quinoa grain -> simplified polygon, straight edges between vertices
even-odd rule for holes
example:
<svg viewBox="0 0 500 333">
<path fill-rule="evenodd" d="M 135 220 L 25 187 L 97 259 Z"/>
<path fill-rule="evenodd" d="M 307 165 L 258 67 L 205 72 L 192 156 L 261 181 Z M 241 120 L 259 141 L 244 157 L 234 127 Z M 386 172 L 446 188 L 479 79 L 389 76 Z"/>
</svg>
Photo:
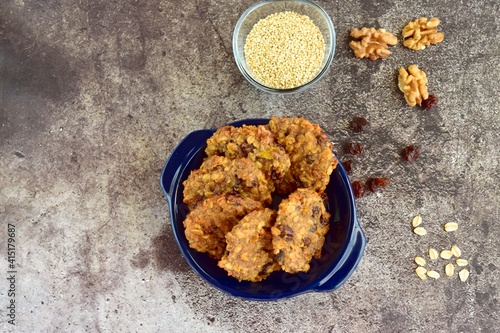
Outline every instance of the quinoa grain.
<svg viewBox="0 0 500 333">
<path fill-rule="evenodd" d="M 270 15 L 256 23 L 246 38 L 244 49 L 245 59 L 252 74 L 266 86 L 279 89 L 288 89 L 300 86 L 312 80 L 318 73 L 324 58 L 325 44 L 321 31 L 308 16 L 288 11 Z"/>
</svg>

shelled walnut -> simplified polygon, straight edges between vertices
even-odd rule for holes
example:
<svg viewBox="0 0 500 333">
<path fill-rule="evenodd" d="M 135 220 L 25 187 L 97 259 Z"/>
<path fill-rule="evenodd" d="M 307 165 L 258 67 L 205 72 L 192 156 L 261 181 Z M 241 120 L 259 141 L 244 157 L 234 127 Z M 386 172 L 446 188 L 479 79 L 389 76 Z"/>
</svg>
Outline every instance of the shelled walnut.
<svg viewBox="0 0 500 333">
<path fill-rule="evenodd" d="M 421 70 L 414 63 L 408 67 L 408 71 L 403 67 L 399 69 L 398 83 L 399 89 L 403 92 L 406 101 L 409 106 L 422 105 L 422 101 L 428 98 L 429 96 L 426 84 L 427 84 L 427 78 L 425 72 Z"/>
<path fill-rule="evenodd" d="M 350 36 L 359 40 L 357 41 L 352 41 L 348 44 L 353 50 L 356 57 L 361 58 L 367 58 L 374 60 L 381 58 L 385 58 L 392 53 L 388 50 L 388 45 L 393 45 L 397 44 L 397 37 L 383 29 L 367 28 L 365 27 L 360 30 L 356 28 L 352 29 Z"/>
<path fill-rule="evenodd" d="M 402 33 L 403 39 L 404 37 L 403 45 L 411 49 L 416 50 L 423 50 L 427 46 L 433 44 L 437 44 L 443 41 L 445 35 L 441 32 L 437 32 L 437 27 L 440 23 L 439 19 L 434 17 L 429 19 L 422 17 L 414 21 L 410 22 L 403 28 Z"/>
</svg>

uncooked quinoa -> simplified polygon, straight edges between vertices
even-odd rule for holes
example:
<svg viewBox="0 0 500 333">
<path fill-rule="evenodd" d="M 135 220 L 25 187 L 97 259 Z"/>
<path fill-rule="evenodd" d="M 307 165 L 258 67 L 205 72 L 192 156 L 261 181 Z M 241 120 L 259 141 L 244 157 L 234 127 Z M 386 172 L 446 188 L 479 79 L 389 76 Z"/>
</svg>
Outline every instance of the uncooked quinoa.
<svg viewBox="0 0 500 333">
<path fill-rule="evenodd" d="M 245 59 L 252 74 L 266 86 L 279 89 L 287 89 L 300 86 L 310 81 L 318 74 L 324 57 L 325 43 L 320 30 L 308 16 L 286 11 L 270 15 L 256 23 L 248 35 L 244 47 Z"/>
</svg>

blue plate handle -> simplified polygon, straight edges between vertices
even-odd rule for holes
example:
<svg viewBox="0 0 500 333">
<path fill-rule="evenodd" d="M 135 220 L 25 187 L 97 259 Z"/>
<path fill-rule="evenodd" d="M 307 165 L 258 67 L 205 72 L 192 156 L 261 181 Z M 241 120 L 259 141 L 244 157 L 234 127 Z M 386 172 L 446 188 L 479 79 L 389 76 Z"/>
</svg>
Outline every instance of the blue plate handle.
<svg viewBox="0 0 500 333">
<path fill-rule="evenodd" d="M 366 238 L 356 218 L 356 220 L 351 238 L 353 245 L 350 251 L 339 268 L 334 273 L 332 277 L 325 281 L 319 284 L 314 290 L 319 292 L 326 291 L 331 291 L 336 289 L 346 282 L 346 281 L 352 274 L 356 268 L 360 261 L 364 250 L 366 245 Z M 338 277 L 343 277 L 339 280 Z"/>
<path fill-rule="evenodd" d="M 168 201 L 170 201 L 176 187 L 179 183 L 178 179 L 181 177 L 183 170 L 188 163 L 205 144 L 206 140 L 212 136 L 215 130 L 199 130 L 190 133 L 179 143 L 170 156 L 165 165 L 162 171 L 161 178 L 161 186 Z"/>
</svg>

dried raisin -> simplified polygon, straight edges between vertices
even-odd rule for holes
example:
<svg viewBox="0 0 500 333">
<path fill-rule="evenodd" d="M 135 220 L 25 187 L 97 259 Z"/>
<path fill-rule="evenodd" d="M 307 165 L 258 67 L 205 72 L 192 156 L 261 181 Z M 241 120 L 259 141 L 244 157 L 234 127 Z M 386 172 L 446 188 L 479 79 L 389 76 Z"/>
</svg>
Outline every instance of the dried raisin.
<svg viewBox="0 0 500 333">
<path fill-rule="evenodd" d="M 387 187 L 390 183 L 390 179 L 389 178 L 377 177 L 375 178 L 371 178 L 368 180 L 366 185 L 368 189 L 372 192 L 377 192 L 383 188 Z"/>
<path fill-rule="evenodd" d="M 286 242 L 292 241 L 293 239 L 294 232 L 293 231 L 289 226 L 285 225 L 280 225 L 279 230 L 280 228 L 281 234 L 280 232 L 280 237 L 284 238 Z"/>
<path fill-rule="evenodd" d="M 352 168 L 352 160 L 344 160 L 346 161 L 342 161 L 342 164 L 345 170 L 348 174 L 351 174 Z"/>
<path fill-rule="evenodd" d="M 284 262 L 284 253 L 281 251 L 279 251 L 279 252 L 276 256 L 275 258 L 278 263 L 283 264 Z"/>
<path fill-rule="evenodd" d="M 347 143 L 345 150 L 347 154 L 356 155 L 361 155 L 363 152 L 364 148 L 361 144 L 353 142 L 348 142 L 350 143 Z"/>
<path fill-rule="evenodd" d="M 355 198 L 361 198 L 365 196 L 366 192 L 366 188 L 364 184 L 359 181 L 354 181 L 353 183 L 352 181 L 352 186 Z"/>
<path fill-rule="evenodd" d="M 420 155 L 420 151 L 418 147 L 414 145 L 409 145 L 411 146 L 404 147 L 402 150 L 401 154 L 404 159 L 409 162 L 413 162 L 418 159 L 419 155 Z"/>
<path fill-rule="evenodd" d="M 313 206 L 312 209 L 313 217 L 318 216 L 320 213 L 320 208 L 317 206 Z"/>
<path fill-rule="evenodd" d="M 362 117 L 354 117 L 352 121 L 351 120 L 350 128 L 355 132 L 362 132 L 368 124 L 368 120 Z"/>
<path fill-rule="evenodd" d="M 438 97 L 432 94 L 430 95 L 429 95 L 427 99 L 423 100 L 421 105 L 422 105 L 423 108 L 427 110 L 432 108 L 433 107 L 438 103 Z"/>
</svg>

